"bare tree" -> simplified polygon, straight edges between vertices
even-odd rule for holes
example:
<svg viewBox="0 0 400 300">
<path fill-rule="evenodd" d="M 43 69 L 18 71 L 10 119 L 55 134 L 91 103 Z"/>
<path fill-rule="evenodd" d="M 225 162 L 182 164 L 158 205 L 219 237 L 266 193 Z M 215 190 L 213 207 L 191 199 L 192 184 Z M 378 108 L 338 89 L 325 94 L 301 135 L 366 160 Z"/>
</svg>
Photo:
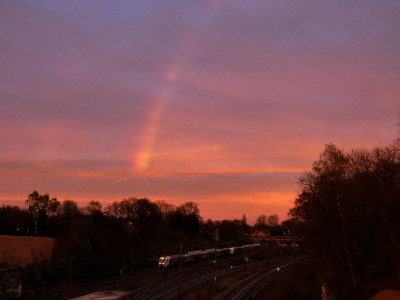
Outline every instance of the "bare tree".
<svg viewBox="0 0 400 300">
<path fill-rule="evenodd" d="M 48 193 L 41 195 L 36 191 L 33 191 L 28 197 L 25 202 L 26 206 L 28 206 L 28 211 L 34 216 L 35 220 L 35 227 L 36 232 L 39 236 L 43 236 L 44 232 L 49 236 L 48 225 L 47 223 L 49 215 L 56 212 L 60 204 L 56 198 L 50 198 Z"/>
<path fill-rule="evenodd" d="M 273 215 L 268 216 L 266 223 L 268 226 L 272 227 L 279 226 L 279 216 L 277 214 L 273 214 Z"/>
</svg>

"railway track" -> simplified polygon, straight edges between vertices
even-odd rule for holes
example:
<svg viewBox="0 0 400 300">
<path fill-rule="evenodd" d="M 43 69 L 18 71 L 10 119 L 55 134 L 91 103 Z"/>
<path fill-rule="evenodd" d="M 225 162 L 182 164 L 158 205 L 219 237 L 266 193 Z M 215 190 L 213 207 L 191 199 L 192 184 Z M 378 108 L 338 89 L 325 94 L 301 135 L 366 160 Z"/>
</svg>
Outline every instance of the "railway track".
<svg viewBox="0 0 400 300">
<path fill-rule="evenodd" d="M 269 260 L 244 264 L 235 267 L 225 266 L 211 273 L 203 269 L 192 270 L 183 276 L 181 282 L 179 282 L 179 277 L 177 273 L 152 283 L 151 285 L 145 286 L 134 291 L 132 295 L 132 299 L 175 299 L 188 293 L 195 289 L 212 281 L 214 277 L 220 278 L 232 275 L 247 270 L 268 270 L 268 273 L 260 272 L 253 274 L 241 282 L 237 289 L 236 285 L 232 287 L 217 299 L 250 299 L 264 290 L 268 283 L 272 282 L 278 275 L 276 269 L 279 265 L 280 272 L 284 272 L 288 267 L 296 262 L 294 258 L 286 259 Z"/>
<path fill-rule="evenodd" d="M 274 280 L 278 274 L 275 268 L 280 267 L 280 272 L 284 272 L 288 268 L 294 263 L 293 259 L 284 258 L 254 262 L 240 265 L 233 267 L 229 265 L 220 265 L 218 269 L 210 270 L 208 263 L 202 263 L 190 265 L 185 265 L 182 271 L 176 268 L 157 271 L 151 270 L 112 279 L 107 279 L 91 284 L 86 284 L 69 286 L 66 284 L 50 289 L 43 289 L 24 296 L 20 299 L 26 300 L 37 299 L 67 299 L 84 295 L 99 291 L 114 290 L 132 290 L 131 299 L 139 300 L 146 299 L 175 299 L 179 296 L 184 295 L 201 286 L 213 281 L 214 277 L 219 278 L 233 275 L 246 270 L 261 270 L 242 280 L 223 293 L 218 299 L 248 299 L 257 296 L 257 291 L 262 292 L 267 284 Z"/>
<path fill-rule="evenodd" d="M 218 300 L 235 300 L 254 299 L 258 299 L 264 293 L 266 289 L 278 276 L 286 271 L 297 262 L 294 258 L 291 258 L 279 261 L 278 261 L 271 265 L 265 266 L 263 268 L 259 268 L 257 272 L 248 276 L 232 285 L 231 287 L 226 290 L 217 297 Z"/>
<path fill-rule="evenodd" d="M 61 299 L 63 300 L 88 294 L 99 291 L 114 290 L 127 290 L 139 284 L 144 281 L 150 280 L 155 277 L 156 271 L 152 270 L 148 270 L 139 273 L 129 274 L 123 277 L 108 278 L 91 283 L 79 284 L 74 283 L 70 285 L 67 281 L 54 286 L 33 290 L 19 298 L 22 300 L 45 300 L 52 299 L 56 300 Z"/>
</svg>

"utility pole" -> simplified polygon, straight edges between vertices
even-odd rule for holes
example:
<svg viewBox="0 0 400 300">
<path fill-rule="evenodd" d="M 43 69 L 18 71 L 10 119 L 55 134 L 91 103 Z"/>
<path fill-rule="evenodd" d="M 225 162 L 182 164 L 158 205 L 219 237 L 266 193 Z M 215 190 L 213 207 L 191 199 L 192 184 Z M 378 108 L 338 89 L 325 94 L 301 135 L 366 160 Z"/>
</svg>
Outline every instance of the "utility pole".
<svg viewBox="0 0 400 300">
<path fill-rule="evenodd" d="M 353 286 L 354 290 L 357 288 L 357 282 L 355 277 L 354 272 L 352 261 L 351 259 L 349 247 L 347 237 L 345 224 L 342 212 L 340 201 L 340 196 L 338 193 L 337 198 L 337 202 L 340 219 L 341 222 L 342 232 L 344 243 L 346 254 L 346 256 L 349 268 Z"/>
<path fill-rule="evenodd" d="M 219 239 L 219 230 L 217 226 L 215 229 L 215 272 L 214 281 L 215 283 L 217 279 L 216 275 L 217 269 L 217 258 L 218 254 L 217 249 L 217 242 Z"/>
<path fill-rule="evenodd" d="M 72 296 L 72 256 L 70 259 L 69 274 L 69 285 L 68 298 L 71 298 Z"/>
<path fill-rule="evenodd" d="M 216 276 L 217 268 L 217 241 L 215 241 L 214 248 L 214 276 L 215 274 L 214 278 L 214 282 L 216 282 L 217 278 Z"/>
<path fill-rule="evenodd" d="M 182 285 L 182 242 L 180 242 L 180 250 L 179 267 L 179 274 L 178 291 L 178 299 L 181 299 Z"/>
<path fill-rule="evenodd" d="M 123 265 L 123 270 L 121 278 L 122 282 L 122 287 L 126 286 L 125 285 L 126 277 L 126 259 L 124 256 Z"/>
<path fill-rule="evenodd" d="M 130 247 L 130 272 L 132 272 L 133 268 L 133 250 L 131 245 Z"/>
</svg>

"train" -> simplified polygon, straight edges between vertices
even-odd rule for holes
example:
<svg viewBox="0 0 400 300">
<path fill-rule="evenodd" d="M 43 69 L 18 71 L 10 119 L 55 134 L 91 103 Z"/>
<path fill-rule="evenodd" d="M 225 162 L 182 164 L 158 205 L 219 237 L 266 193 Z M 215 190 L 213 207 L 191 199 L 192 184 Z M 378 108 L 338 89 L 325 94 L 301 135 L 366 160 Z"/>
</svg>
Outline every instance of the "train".
<svg viewBox="0 0 400 300">
<path fill-rule="evenodd" d="M 258 250 L 261 246 L 261 244 L 247 244 L 247 245 L 224 248 L 220 249 L 214 248 L 202 250 L 197 250 L 188 252 L 181 255 L 177 254 L 159 257 L 158 264 L 159 268 L 165 268 L 174 266 L 179 264 L 180 259 L 182 256 L 182 263 L 188 263 L 192 262 L 205 260 L 210 259 L 214 259 L 215 257 L 232 255 L 240 253 L 249 252 Z"/>
</svg>

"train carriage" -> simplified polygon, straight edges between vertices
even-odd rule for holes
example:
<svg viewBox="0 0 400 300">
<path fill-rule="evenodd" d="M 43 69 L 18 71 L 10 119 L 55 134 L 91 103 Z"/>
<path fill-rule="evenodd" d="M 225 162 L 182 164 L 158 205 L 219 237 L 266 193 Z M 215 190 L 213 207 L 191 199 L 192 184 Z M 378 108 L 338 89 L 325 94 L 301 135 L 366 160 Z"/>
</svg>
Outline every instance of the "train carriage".
<svg viewBox="0 0 400 300">
<path fill-rule="evenodd" d="M 216 248 L 212 248 L 203 250 L 199 250 L 191 251 L 181 255 L 179 254 L 171 255 L 159 258 L 158 263 L 160 268 L 165 268 L 174 266 L 179 265 L 180 258 L 182 258 L 182 263 L 188 263 L 198 261 L 205 259 L 214 259 L 218 256 L 224 256 L 243 253 L 245 252 L 249 252 L 257 250 L 261 247 L 261 244 L 249 244 L 247 245 L 239 246 L 227 248 L 218 249 Z"/>
<path fill-rule="evenodd" d="M 180 256 L 178 253 L 177 255 L 173 255 L 162 257 L 159 258 L 159 266 L 163 267 L 164 268 L 171 266 L 178 265 L 179 263 Z"/>
<path fill-rule="evenodd" d="M 204 252 L 203 258 L 204 256 L 204 259 L 214 259 L 215 257 L 215 253 L 216 255 L 217 250 L 216 248 L 212 248 L 210 249 L 206 249 L 202 252 Z"/>
<path fill-rule="evenodd" d="M 233 248 L 236 250 L 234 250 L 236 254 L 241 253 L 243 253 L 245 249 L 244 246 L 237 246 Z"/>
<path fill-rule="evenodd" d="M 219 249 L 218 252 L 218 256 L 226 256 L 232 254 L 232 250 L 231 249 L 233 248 L 222 248 L 224 249 Z"/>
<path fill-rule="evenodd" d="M 201 261 L 203 259 L 204 251 L 200 250 L 195 250 L 197 251 L 191 251 L 187 253 L 189 261 L 193 262 L 196 261 Z"/>
</svg>

